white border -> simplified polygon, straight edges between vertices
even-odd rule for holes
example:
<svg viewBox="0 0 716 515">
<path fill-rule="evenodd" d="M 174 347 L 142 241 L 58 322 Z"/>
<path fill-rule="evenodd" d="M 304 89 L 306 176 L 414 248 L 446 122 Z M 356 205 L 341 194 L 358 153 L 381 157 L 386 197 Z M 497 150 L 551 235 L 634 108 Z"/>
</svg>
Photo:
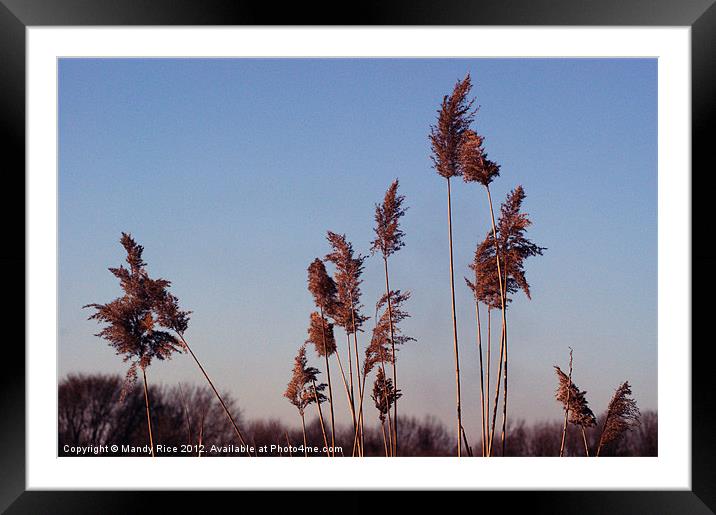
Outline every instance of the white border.
<svg viewBox="0 0 716 515">
<path fill-rule="evenodd" d="M 345 488 L 624 489 L 690 489 L 691 416 L 690 365 L 690 143 L 690 29 L 683 27 L 661 28 L 326 28 L 82 28 L 30 27 L 27 33 L 27 259 L 27 489 L 94 489 Z M 350 460 L 267 458 L 262 459 L 122 458 L 56 458 L 56 346 L 49 344 L 56 339 L 57 137 L 57 56 L 200 56 L 467 57 L 635 57 L 658 57 L 659 61 L 658 290 L 658 362 L 659 458 L 568 458 L 513 458 L 499 459 L 414 458 Z"/>
</svg>

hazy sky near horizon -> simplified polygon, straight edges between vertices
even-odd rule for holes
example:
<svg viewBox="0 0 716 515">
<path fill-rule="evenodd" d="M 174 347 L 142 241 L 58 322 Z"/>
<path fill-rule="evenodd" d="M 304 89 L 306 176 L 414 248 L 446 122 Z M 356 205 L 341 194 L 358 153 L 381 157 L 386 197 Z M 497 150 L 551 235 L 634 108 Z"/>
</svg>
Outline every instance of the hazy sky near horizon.
<svg viewBox="0 0 716 515">
<path fill-rule="evenodd" d="M 503 171 L 491 188 L 497 205 L 513 187 L 522 183 L 528 195 L 523 208 L 534 221 L 528 235 L 547 251 L 525 263 L 533 300 L 518 292 L 510 310 L 510 417 L 533 421 L 559 418 L 553 365 L 567 366 L 570 345 L 574 350 L 574 381 L 586 394 L 595 413 L 602 413 L 617 384 L 628 379 L 641 409 L 657 408 L 657 61 L 646 59 L 60 59 L 59 72 L 59 377 L 75 372 L 125 373 L 127 366 L 97 334 L 100 328 L 81 307 L 90 302 L 108 302 L 122 293 L 107 267 L 122 264 L 125 255 L 118 241 L 121 231 L 130 232 L 144 248 L 150 275 L 169 279 L 184 308 L 193 311 L 187 338 L 220 389 L 233 393 L 247 418 L 275 417 L 298 425 L 296 410 L 282 397 L 298 347 L 304 342 L 312 300 L 306 288 L 306 268 L 313 258 L 327 254 L 326 229 L 346 234 L 358 252 L 369 254 L 375 204 L 395 177 L 410 209 L 403 219 L 406 246 L 391 259 L 391 287 L 412 291 L 404 332 L 418 340 L 399 350 L 400 412 L 421 417 L 431 413 L 453 427 L 455 388 L 446 225 L 446 184 L 431 167 L 428 133 L 442 97 L 469 71 L 480 108 L 475 126 L 486 138 L 486 149 Z M 477 242 L 489 229 L 489 212 L 483 188 L 453 180 L 454 245 L 464 413 L 468 434 L 477 435 L 480 397 L 474 304 L 463 280 Z M 190 356 L 178 355 L 170 361 L 155 361 L 148 371 L 150 383 L 204 382 Z M 362 301 L 369 316 L 384 287 L 382 263 L 377 257 L 366 260 Z M 336 364 L 332 362 L 337 421 L 350 422 Z M 336 333 L 342 360 L 347 360 L 344 333 Z M 311 363 L 323 371 L 324 365 L 310 348 Z M 375 408 L 368 406 L 368 420 L 374 420 Z M 368 344 L 369 330 L 358 341 Z"/>
</svg>

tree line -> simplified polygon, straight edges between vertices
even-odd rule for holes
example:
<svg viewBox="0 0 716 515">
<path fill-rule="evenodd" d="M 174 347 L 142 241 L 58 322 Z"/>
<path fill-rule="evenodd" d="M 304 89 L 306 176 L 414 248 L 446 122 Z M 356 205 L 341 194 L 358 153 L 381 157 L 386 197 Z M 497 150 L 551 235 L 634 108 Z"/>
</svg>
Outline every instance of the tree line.
<svg viewBox="0 0 716 515">
<path fill-rule="evenodd" d="M 73 456 L 64 446 L 117 445 L 145 446 L 147 442 L 143 386 L 135 385 L 126 392 L 124 402 L 119 401 L 123 380 L 120 375 L 98 374 L 69 374 L 60 380 L 58 402 L 58 456 Z M 157 441 L 170 446 L 191 445 L 193 450 L 189 455 L 197 457 L 234 456 L 244 454 L 208 452 L 212 445 L 224 448 L 228 442 L 236 442 L 236 435 L 221 406 L 208 386 L 178 384 L 174 385 L 150 385 L 149 392 L 152 403 L 152 425 Z M 434 417 L 427 416 L 423 418 L 407 417 L 401 419 L 402 448 L 404 456 L 455 456 L 455 445 L 447 427 Z M 558 456 L 560 451 L 561 422 L 557 420 L 528 423 L 522 420 L 510 421 L 511 444 L 508 448 L 508 456 Z M 255 446 L 278 444 L 285 448 L 287 442 L 297 448 L 303 441 L 303 431 L 294 425 L 275 419 L 247 419 L 231 394 L 222 393 L 222 397 L 240 425 L 248 442 Z M 602 456 L 657 456 L 657 414 L 648 410 L 642 414 L 642 424 L 623 438 L 607 445 L 602 451 Z M 383 438 L 379 426 L 370 424 L 365 427 L 365 451 L 367 456 L 384 456 Z M 582 436 L 575 426 L 569 426 L 565 456 L 583 456 Z M 318 418 L 306 423 L 308 446 L 322 446 L 323 437 Z M 336 439 L 344 451 L 352 445 L 353 433 L 351 424 L 337 426 Z M 266 455 L 289 456 L 287 452 L 270 452 Z M 187 456 L 187 452 L 178 452 L 167 456 Z M 201 444 L 205 450 L 200 454 L 195 448 Z M 137 455 L 119 452 L 111 456 Z M 589 442 L 593 447 L 598 443 L 595 438 Z M 293 457 L 305 456 L 300 450 Z M 309 456 L 326 455 L 320 452 Z"/>
</svg>

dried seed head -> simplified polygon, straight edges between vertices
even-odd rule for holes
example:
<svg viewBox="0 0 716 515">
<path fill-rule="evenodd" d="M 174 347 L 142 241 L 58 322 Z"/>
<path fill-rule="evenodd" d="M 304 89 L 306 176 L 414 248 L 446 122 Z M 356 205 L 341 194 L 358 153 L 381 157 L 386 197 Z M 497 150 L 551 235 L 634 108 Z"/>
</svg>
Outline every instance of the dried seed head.
<svg viewBox="0 0 716 515">
<path fill-rule="evenodd" d="M 478 182 L 487 187 L 495 178 L 499 176 L 500 166 L 487 158 L 487 154 L 483 148 L 484 138 L 472 130 L 466 130 L 464 134 L 459 153 L 459 161 L 464 181 L 467 182 Z"/>
<path fill-rule="evenodd" d="M 460 159 L 460 149 L 464 135 L 474 117 L 472 106 L 474 101 L 467 98 L 472 86 L 469 73 L 463 80 L 457 82 L 451 95 L 444 97 L 438 113 L 437 125 L 431 127 L 429 138 L 431 142 L 433 166 L 441 177 L 449 178 L 461 174 Z"/>
<path fill-rule="evenodd" d="M 527 214 L 520 211 L 523 202 L 526 196 L 522 186 L 518 186 L 509 193 L 506 200 L 501 207 L 501 212 L 498 224 L 498 243 L 500 250 L 500 256 L 504 262 L 508 275 L 516 281 L 518 287 L 524 291 L 528 298 L 531 298 L 529 285 L 525 277 L 524 262 L 528 257 L 542 255 L 545 248 L 537 246 L 525 236 L 526 229 L 530 226 L 531 222 Z"/>
<path fill-rule="evenodd" d="M 473 261 L 469 266 L 474 273 L 474 283 L 465 278 L 466 283 L 473 293 L 477 301 L 483 303 L 490 308 L 501 308 L 500 289 L 500 275 L 498 271 L 495 255 L 495 249 L 494 240 L 491 232 L 486 235 L 484 240 L 477 245 Z M 505 304 L 506 308 L 511 301 L 510 295 L 518 290 L 516 281 L 510 275 L 504 287 L 506 295 Z"/>
<path fill-rule="evenodd" d="M 312 312 L 310 316 L 310 323 L 308 331 L 308 338 L 306 343 L 310 343 L 314 345 L 317 353 L 320 357 L 327 356 L 331 356 L 336 350 L 336 343 L 333 328 L 333 324 L 329 323 L 326 318 L 321 316 L 318 312 Z"/>
<path fill-rule="evenodd" d="M 605 445 L 615 440 L 627 431 L 632 429 L 640 424 L 640 412 L 634 399 L 630 397 L 632 393 L 631 388 L 628 381 L 621 384 L 616 390 L 609 403 L 602 432 L 600 439 L 600 445 Z"/>
<path fill-rule="evenodd" d="M 558 378 L 559 384 L 555 394 L 556 400 L 561 403 L 566 410 L 568 405 L 569 411 L 569 422 L 576 425 L 579 425 L 585 428 L 596 425 L 596 418 L 589 406 L 586 397 L 586 391 L 581 391 L 558 366 L 554 366 Z"/>
<path fill-rule="evenodd" d="M 300 415 L 303 416 L 306 407 L 318 399 L 318 403 L 326 400 L 325 395 L 322 393 L 327 385 L 322 383 L 314 387 L 320 370 L 307 366 L 306 348 L 304 343 L 299 349 L 297 356 L 295 357 L 292 377 L 288 385 L 284 395 L 298 410 Z"/>
<path fill-rule="evenodd" d="M 371 397 L 374 401 L 374 403 L 379 412 L 379 418 L 383 423 L 387 414 L 396 400 L 402 396 L 401 390 L 395 388 L 391 378 L 386 378 L 382 368 L 379 368 L 374 383 L 373 391 Z"/>
<path fill-rule="evenodd" d="M 137 376 L 136 367 L 147 368 L 153 358 L 161 360 L 170 358 L 173 352 L 181 352 L 182 345 L 178 339 L 167 331 L 172 329 L 180 333 L 187 329 L 190 312 L 180 311 L 178 304 L 178 299 L 167 291 L 171 282 L 163 279 L 151 279 L 146 270 L 146 264 L 142 257 L 144 248 L 135 242 L 129 234 L 123 232 L 120 241 L 127 253 L 126 261 L 129 267 L 109 268 L 110 272 L 119 279 L 124 295 L 106 304 L 89 304 L 85 306 L 96 310 L 88 319 L 107 324 L 96 335 L 108 341 L 125 362 L 130 362 L 123 389 L 123 394 L 133 386 Z"/>
<path fill-rule="evenodd" d="M 405 196 L 397 194 L 399 183 L 397 178 L 387 190 L 382 204 L 376 205 L 375 218 L 376 225 L 374 231 L 376 236 L 371 245 L 371 253 L 380 252 L 384 258 L 387 258 L 404 246 L 403 238 L 404 234 L 399 225 L 400 218 L 404 215 L 407 209 L 403 207 Z"/>
<path fill-rule="evenodd" d="M 328 241 L 332 248 L 332 252 L 326 255 L 325 259 L 335 265 L 334 283 L 336 287 L 336 294 L 334 308 L 330 314 L 336 324 L 342 327 L 349 333 L 360 331 L 363 323 L 368 319 L 359 312 L 362 306 L 360 302 L 361 292 L 360 286 L 362 282 L 360 278 L 362 274 L 366 257 L 359 254 L 355 257 L 352 245 L 343 235 L 328 231 L 327 236 Z"/>
<path fill-rule="evenodd" d="M 326 314 L 330 315 L 336 307 L 336 286 L 334 282 L 327 273 L 324 263 L 318 257 L 308 266 L 308 288 L 314 298 L 316 306 L 322 309 Z"/>
<path fill-rule="evenodd" d="M 410 316 L 408 312 L 404 310 L 403 305 L 410 297 L 410 292 L 402 292 L 398 290 L 391 290 L 391 309 L 389 313 L 387 302 L 388 298 L 387 294 L 383 295 L 376 305 L 376 313 L 383 310 L 375 325 L 370 343 L 365 351 L 364 370 L 365 375 L 370 373 L 376 364 L 392 363 L 392 354 L 390 325 L 391 313 L 393 324 L 393 334 L 396 352 L 404 344 L 415 339 L 403 334 L 399 323 Z"/>
</svg>

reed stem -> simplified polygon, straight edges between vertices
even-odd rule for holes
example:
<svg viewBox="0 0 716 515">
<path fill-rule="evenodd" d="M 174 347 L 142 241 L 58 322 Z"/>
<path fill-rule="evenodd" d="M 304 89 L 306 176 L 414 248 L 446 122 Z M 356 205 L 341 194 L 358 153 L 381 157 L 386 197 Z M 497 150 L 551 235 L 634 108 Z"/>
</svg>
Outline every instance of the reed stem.
<svg viewBox="0 0 716 515">
<path fill-rule="evenodd" d="M 346 329 L 347 347 L 348 352 L 349 378 L 349 385 L 350 389 L 349 400 L 352 410 L 352 413 L 355 414 L 354 395 L 353 370 L 352 361 L 352 351 L 351 347 L 350 334 Z M 353 422 L 355 429 L 356 420 L 353 414 Z"/>
<path fill-rule="evenodd" d="M 331 455 L 328 446 L 327 436 L 326 433 L 323 416 L 322 415 L 321 404 L 319 400 L 316 387 L 315 380 L 313 382 L 313 388 L 314 396 L 318 411 L 320 424 L 322 432 L 327 456 L 330 457 Z"/>
<path fill-rule="evenodd" d="M 353 401 L 350 392 L 349 388 L 344 371 L 338 350 L 336 350 L 335 354 L 339 367 L 339 369 L 346 394 L 347 395 L 348 407 L 351 413 L 354 429 L 357 425 L 356 419 L 355 412 L 353 405 Z"/>
<path fill-rule="evenodd" d="M 586 435 L 584 427 L 585 426 L 581 426 L 581 430 L 583 438 L 584 445 L 585 447 L 585 453 L 588 458 L 589 456 L 589 447 L 587 442 Z"/>
<path fill-rule="evenodd" d="M 560 457 L 563 457 L 565 445 L 566 435 L 568 423 L 569 408 L 570 404 L 571 389 L 572 361 L 572 351 L 570 348 L 570 355 L 569 372 L 567 386 L 567 396 L 565 406 L 565 415 L 564 419 L 562 435 L 560 449 Z"/>
<path fill-rule="evenodd" d="M 398 387 L 397 382 L 397 374 L 395 348 L 394 337 L 394 330 L 392 314 L 392 305 L 389 280 L 387 257 L 383 257 L 384 264 L 385 280 L 389 320 L 389 324 L 391 343 L 392 369 L 393 375 L 393 386 L 397 392 Z M 393 455 L 397 457 L 398 435 L 397 395 L 393 405 L 393 425 L 394 423 Z"/>
<path fill-rule="evenodd" d="M 388 448 L 386 437 L 385 425 L 384 421 L 381 421 L 381 426 L 384 445 L 384 446 L 386 457 L 389 457 Z"/>
<path fill-rule="evenodd" d="M 451 299 L 453 331 L 453 338 L 455 361 L 456 391 L 457 431 L 457 457 L 461 456 L 462 427 L 461 406 L 460 377 L 458 339 L 455 300 L 454 269 L 453 262 L 453 244 L 452 227 L 451 204 L 451 195 L 450 178 L 447 176 L 447 205 L 448 225 L 449 247 L 450 269 Z"/>
<path fill-rule="evenodd" d="M 335 429 L 334 410 L 332 396 L 332 387 L 328 357 L 328 350 L 326 346 L 325 320 L 322 305 L 320 311 L 323 346 L 323 352 L 325 361 L 329 392 L 329 403 L 331 419 L 331 441 L 332 455 L 335 456 L 334 447 L 335 449 Z"/>
<path fill-rule="evenodd" d="M 305 420 L 305 416 L 302 412 L 301 414 L 302 426 L 303 437 L 304 447 L 304 453 L 305 457 L 308 457 L 307 450 L 307 440 L 306 431 Z"/>
<path fill-rule="evenodd" d="M 246 453 L 251 456 L 248 446 L 232 415 L 218 391 L 215 387 L 208 374 L 198 359 L 181 333 L 177 333 L 185 347 L 187 349 L 205 377 L 224 410 L 224 411 L 232 425 L 240 441 L 246 448 Z"/>
<path fill-rule="evenodd" d="M 500 338 L 500 349 L 499 364 L 497 376 L 494 401 L 490 434 L 488 450 L 488 456 L 492 456 L 492 452 L 494 439 L 495 427 L 498 406 L 499 404 L 499 396 L 501 383 L 500 380 L 502 373 L 504 350 L 504 325 L 503 325 Z"/>
<path fill-rule="evenodd" d="M 477 331 L 477 338 L 480 367 L 480 379 L 481 413 L 481 446 L 482 456 L 485 457 L 486 445 L 485 407 L 484 377 L 483 358 L 480 317 L 479 304 L 477 300 L 475 304 L 476 309 Z"/>
<path fill-rule="evenodd" d="M 148 431 L 150 444 L 151 454 L 152 457 L 155 457 L 154 447 L 153 440 L 153 435 L 151 422 L 150 411 L 150 407 L 147 382 L 146 373 L 145 367 L 141 367 L 142 369 L 143 377 L 144 393 L 146 412 Z"/>
<path fill-rule="evenodd" d="M 505 430 L 507 407 L 507 379 L 506 370 L 507 366 L 506 359 L 506 349 L 507 345 L 506 338 L 506 295 L 505 290 L 507 282 L 507 269 L 504 273 L 504 287 L 503 284 L 503 273 L 501 267 L 499 252 L 499 247 L 496 234 L 496 225 L 494 213 L 494 209 L 489 185 L 485 186 L 487 193 L 491 219 L 491 224 L 495 249 L 495 255 L 498 275 L 498 279 L 500 287 L 500 295 L 502 318 L 502 331 L 503 333 L 501 347 L 501 353 L 500 358 L 505 360 L 505 374 L 504 378 L 505 388 L 505 396 L 503 412 L 503 455 L 504 455 L 506 436 Z M 497 378 L 498 384 L 500 375 L 498 374 Z"/>
</svg>

